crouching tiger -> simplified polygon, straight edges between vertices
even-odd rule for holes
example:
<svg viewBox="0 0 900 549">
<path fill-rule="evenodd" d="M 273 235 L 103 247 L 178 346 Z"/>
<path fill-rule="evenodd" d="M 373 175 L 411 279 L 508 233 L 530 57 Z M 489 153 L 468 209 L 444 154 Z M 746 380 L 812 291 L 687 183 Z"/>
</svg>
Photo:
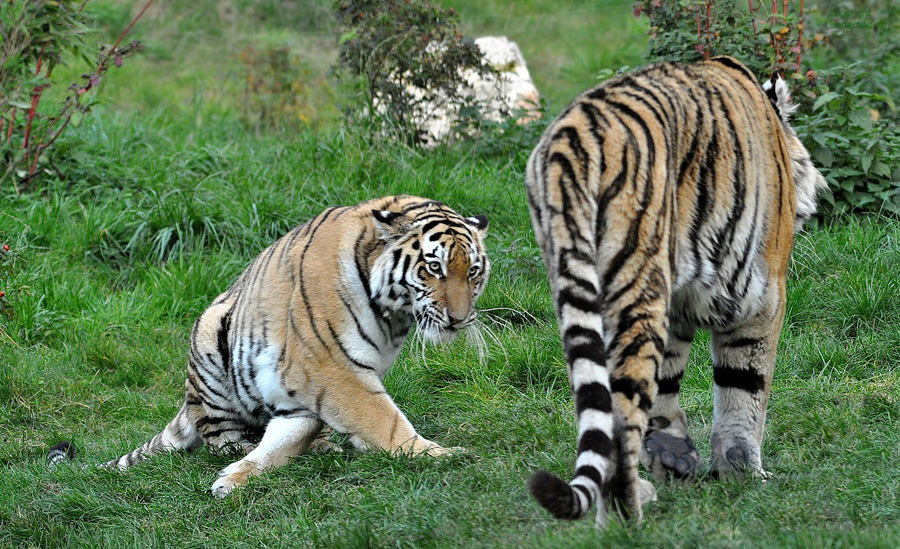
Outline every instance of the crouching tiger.
<svg viewBox="0 0 900 549">
<path fill-rule="evenodd" d="M 476 320 L 475 302 L 484 289 L 491 269 L 482 244 L 488 223 L 484 215 L 464 218 L 440 202 L 409 196 L 379 198 L 353 207 L 333 207 L 282 237 L 258 256 L 226 292 L 220 295 L 195 323 L 191 333 L 185 403 L 163 431 L 132 452 L 106 464 L 123 469 L 159 452 L 193 449 L 203 443 L 214 448 L 235 448 L 247 454 L 221 471 L 210 491 L 221 498 L 256 474 L 281 465 L 308 449 L 326 425 L 346 434 L 359 449 L 374 448 L 395 453 L 441 455 L 449 451 L 419 435 L 386 392 L 381 380 L 415 324 L 427 341 L 448 341 Z M 71 447 L 60 445 L 50 460 L 60 460 Z M 262 432 L 258 445 L 247 435 Z"/>
<path fill-rule="evenodd" d="M 663 62 L 627 73 L 582 94 L 551 123 L 528 160 L 526 182 L 532 222 L 550 278 L 577 417 L 578 443 L 574 478 L 568 484 L 551 473 L 537 472 L 528 484 L 533 496 L 557 518 L 579 518 L 596 502 L 598 524 L 606 522 L 606 498 L 618 503 L 623 514 L 640 521 L 642 504 L 655 496 L 652 484 L 637 477 L 639 459 L 656 479 L 693 476 L 701 464 L 678 401 L 680 383 L 696 328 L 710 329 L 713 362 L 714 402 L 710 471 L 715 474 L 745 471 L 763 475 L 760 451 L 777 344 L 785 310 L 785 280 L 795 231 L 815 210 L 815 191 L 825 183 L 789 124 L 790 96 L 780 78 L 761 87 L 750 71 L 730 57 L 720 57 L 690 65 Z"/>
</svg>

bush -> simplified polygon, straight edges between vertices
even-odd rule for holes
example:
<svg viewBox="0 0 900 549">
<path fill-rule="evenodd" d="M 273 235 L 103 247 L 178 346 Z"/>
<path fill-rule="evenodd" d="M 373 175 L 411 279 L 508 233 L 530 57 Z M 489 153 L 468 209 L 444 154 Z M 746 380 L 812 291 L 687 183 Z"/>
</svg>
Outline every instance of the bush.
<svg viewBox="0 0 900 549">
<path fill-rule="evenodd" d="M 646 58 L 653 61 L 672 61 L 693 62 L 716 55 L 730 55 L 739 59 L 757 74 L 768 76 L 774 71 L 797 70 L 802 54 L 802 14 L 784 8 L 769 12 L 763 0 L 731 1 L 699 0 L 644 0 L 635 4 L 635 16 L 643 14 L 650 20 L 650 38 Z"/>
<path fill-rule="evenodd" d="M 57 169 L 48 155 L 50 148 L 68 126 L 78 126 L 82 116 L 93 106 L 101 80 L 111 64 L 121 66 L 123 59 L 141 47 L 136 43 L 120 46 L 122 39 L 143 11 L 128 26 L 113 46 L 101 49 L 98 56 L 92 55 L 84 40 L 92 22 L 82 13 L 87 0 L 0 1 L 0 122 L 0 185 L 10 178 L 17 190 L 29 187 L 33 179 L 42 172 L 52 173 Z M 78 82 L 71 83 L 62 102 L 47 105 L 43 100 L 45 90 L 53 84 L 52 73 L 55 67 L 69 59 L 84 59 L 91 68 Z M 153 1 L 149 0 L 144 9 Z"/>
<path fill-rule="evenodd" d="M 794 122 L 798 135 L 813 155 L 829 186 L 820 203 L 820 215 L 827 218 L 850 212 L 879 212 L 900 215 L 900 170 L 897 166 L 900 155 L 900 134 L 897 109 L 892 97 L 900 84 L 896 75 L 898 46 L 893 42 L 891 29 L 875 31 L 890 18 L 877 9 L 871 21 L 873 28 L 866 41 L 879 40 L 888 42 L 861 61 L 824 70 L 804 70 L 813 47 L 826 51 L 814 57 L 835 59 L 832 50 L 853 51 L 840 40 L 843 31 L 827 28 L 828 24 L 844 26 L 850 23 L 839 19 L 845 12 L 855 16 L 872 15 L 869 9 L 847 11 L 841 2 L 831 2 L 833 6 L 807 20 L 803 3 L 755 0 L 732 2 L 709 0 L 644 0 L 635 3 L 635 15 L 649 18 L 651 39 L 646 57 L 648 61 L 669 60 L 691 62 L 725 53 L 740 59 L 763 80 L 775 72 L 783 73 L 792 84 L 794 98 L 801 103 Z"/>
<path fill-rule="evenodd" d="M 316 122 L 323 107 L 322 96 L 331 99 L 331 90 L 324 77 L 314 77 L 301 56 L 288 45 L 272 45 L 267 47 L 249 46 L 238 55 L 243 67 L 244 84 L 242 100 L 243 115 L 258 134 L 261 129 L 290 130 Z"/>
<path fill-rule="evenodd" d="M 11 265 L 13 261 L 14 250 L 10 247 L 8 237 L 1 229 L 0 232 L 0 276 L 0 282 L 12 279 L 12 269 Z M 0 284 L 0 315 L 6 315 L 10 314 L 6 295 L 7 289 L 4 284 Z"/>
<path fill-rule="evenodd" d="M 355 86 L 353 94 L 364 107 L 365 116 L 382 130 L 389 129 L 411 144 L 421 142 L 416 122 L 426 104 L 438 98 L 461 108 L 468 107 L 469 99 L 463 90 L 465 81 L 463 73 L 469 68 L 484 76 L 492 71 L 484 62 L 479 48 L 459 32 L 453 9 L 445 10 L 427 0 L 337 0 L 337 5 L 341 34 L 338 74 Z M 413 89 L 425 90 L 418 94 Z"/>
<path fill-rule="evenodd" d="M 831 216 L 852 212 L 873 211 L 900 216 L 900 117 L 892 97 L 899 84 L 896 73 L 885 74 L 882 69 L 892 63 L 896 66 L 900 46 L 894 44 L 881 47 L 866 59 L 834 69 L 810 72 L 807 84 L 801 87 L 800 97 L 807 105 L 797 113 L 794 125 L 799 135 L 807 144 L 821 172 L 829 183 L 829 188 L 822 196 L 822 211 Z"/>
</svg>

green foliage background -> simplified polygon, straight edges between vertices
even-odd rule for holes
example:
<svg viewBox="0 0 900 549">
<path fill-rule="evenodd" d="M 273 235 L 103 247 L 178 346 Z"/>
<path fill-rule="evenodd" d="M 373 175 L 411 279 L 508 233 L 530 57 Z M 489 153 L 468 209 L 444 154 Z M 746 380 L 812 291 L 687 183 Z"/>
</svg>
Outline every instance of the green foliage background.
<svg viewBox="0 0 900 549">
<path fill-rule="evenodd" d="M 794 126 L 830 185 L 823 195 L 818 216 L 832 220 L 845 214 L 871 212 L 900 216 L 900 114 L 896 102 L 896 91 L 900 85 L 899 4 L 888 2 L 860 1 L 774 2 L 779 15 L 771 16 L 771 0 L 728 2 L 708 0 L 643 0 L 634 4 L 651 24 L 651 38 L 645 59 L 693 62 L 707 55 L 731 55 L 741 60 L 763 80 L 777 70 L 785 76 L 800 107 L 794 117 Z M 787 15 L 783 16 L 783 6 L 788 5 Z M 772 37 L 780 41 L 777 48 Z"/>
</svg>

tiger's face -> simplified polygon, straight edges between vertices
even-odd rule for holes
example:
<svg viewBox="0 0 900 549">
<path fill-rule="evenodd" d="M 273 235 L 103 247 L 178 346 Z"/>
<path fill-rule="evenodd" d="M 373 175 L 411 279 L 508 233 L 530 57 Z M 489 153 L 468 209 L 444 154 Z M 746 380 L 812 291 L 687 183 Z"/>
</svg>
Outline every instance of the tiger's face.
<svg viewBox="0 0 900 549">
<path fill-rule="evenodd" d="M 490 264 L 484 251 L 483 238 L 486 233 L 488 222 L 484 216 L 464 218 L 442 205 L 435 205 L 435 208 L 422 212 L 414 218 L 385 211 L 373 212 L 386 246 L 382 257 L 389 272 L 383 279 L 389 282 L 388 295 L 394 298 L 390 300 L 397 310 L 405 310 L 412 314 L 420 331 L 426 340 L 434 342 L 449 342 L 462 330 L 474 323 L 477 317 L 475 302 L 483 292 L 489 276 Z"/>
</svg>

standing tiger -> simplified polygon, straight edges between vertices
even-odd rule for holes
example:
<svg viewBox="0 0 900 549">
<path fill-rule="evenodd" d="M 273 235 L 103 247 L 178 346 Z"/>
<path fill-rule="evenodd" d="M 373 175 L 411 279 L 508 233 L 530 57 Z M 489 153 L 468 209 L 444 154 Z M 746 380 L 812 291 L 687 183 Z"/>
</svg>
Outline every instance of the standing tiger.
<svg viewBox="0 0 900 549">
<path fill-rule="evenodd" d="M 710 470 L 714 475 L 746 471 L 763 476 L 760 450 L 778 340 L 785 309 L 785 282 L 794 233 L 815 210 L 815 193 L 825 183 L 789 124 L 790 98 L 783 80 L 769 81 L 763 89 L 748 69 L 730 57 L 719 57 L 694 64 L 660 63 L 627 73 L 582 94 L 551 123 L 528 161 L 526 183 L 533 227 L 549 274 L 577 416 L 578 442 L 574 479 L 569 483 L 543 470 L 530 479 L 529 490 L 555 517 L 575 519 L 596 503 L 598 525 L 607 521 L 605 498 L 621 503 L 621 513 L 640 521 L 642 504 L 656 496 L 652 484 L 637 477 L 639 459 L 656 479 L 694 476 L 700 461 L 678 401 L 681 380 L 696 328 L 710 329 L 715 387 Z"/>
<path fill-rule="evenodd" d="M 350 435 L 355 447 L 381 449 L 392 453 L 441 455 L 450 451 L 419 435 L 385 390 L 381 379 L 396 358 L 414 323 L 427 340 L 445 342 L 476 321 L 475 301 L 484 290 L 491 268 L 482 243 L 489 222 L 483 215 L 464 218 L 442 203 L 412 196 L 396 196 L 372 200 L 352 207 L 333 207 L 293 230 L 264 250 L 197 320 L 191 332 L 185 403 L 172 421 L 148 443 L 106 465 L 123 469 L 163 451 L 189 450 L 203 443 L 214 448 L 235 448 L 248 453 L 222 470 L 210 491 L 222 498 L 254 475 L 283 464 L 305 451 L 326 425 Z M 261 441 L 255 445 L 247 435 L 262 431 Z M 66 453 L 57 449 L 55 460 Z"/>
</svg>

